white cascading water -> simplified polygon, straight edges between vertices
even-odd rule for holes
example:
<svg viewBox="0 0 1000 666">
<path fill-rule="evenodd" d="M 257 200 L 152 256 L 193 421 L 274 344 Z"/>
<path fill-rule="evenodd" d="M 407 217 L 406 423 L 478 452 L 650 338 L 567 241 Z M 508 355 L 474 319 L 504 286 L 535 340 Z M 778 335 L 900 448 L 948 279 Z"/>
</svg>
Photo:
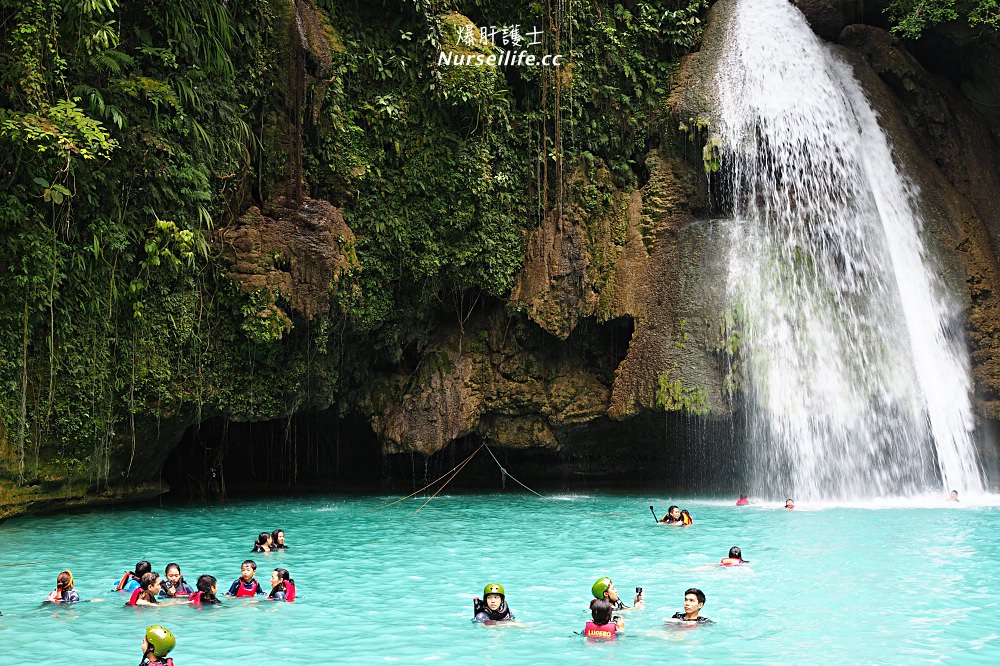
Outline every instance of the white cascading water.
<svg viewBox="0 0 1000 666">
<path fill-rule="evenodd" d="M 741 331 L 750 446 L 749 479 L 751 490 L 761 497 L 819 499 L 860 498 L 947 491 L 982 492 L 984 483 L 973 439 L 969 362 L 957 305 L 932 267 L 920 236 L 922 224 L 915 189 L 897 169 L 888 141 L 850 68 L 813 34 L 801 13 L 784 0 L 738 0 L 728 31 L 718 77 L 718 130 L 735 223 L 730 263 L 729 293 Z"/>
</svg>

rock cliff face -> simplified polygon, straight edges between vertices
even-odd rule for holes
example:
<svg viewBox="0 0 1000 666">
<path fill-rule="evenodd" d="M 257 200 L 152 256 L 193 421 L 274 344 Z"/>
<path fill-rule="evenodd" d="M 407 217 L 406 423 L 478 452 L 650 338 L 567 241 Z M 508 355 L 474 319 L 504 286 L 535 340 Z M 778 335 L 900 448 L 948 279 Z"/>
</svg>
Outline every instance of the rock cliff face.
<svg viewBox="0 0 1000 666">
<path fill-rule="evenodd" d="M 342 395 L 293 386 L 280 404 L 253 412 L 181 408 L 164 418 L 137 423 L 133 442 L 123 442 L 111 466 L 138 480 L 158 478 L 165 460 L 188 430 L 210 416 L 244 423 L 281 418 L 312 410 L 335 420 L 346 414 L 362 420 L 382 453 L 433 456 L 470 440 L 572 461 L 573 474 L 590 475 L 595 467 L 617 462 L 609 451 L 638 458 L 653 450 L 693 477 L 676 456 L 685 445 L 702 457 L 727 449 L 734 419 L 727 388 L 734 379 L 727 364 L 725 230 L 713 220 L 701 146 L 710 134 L 713 99 L 710 85 L 730 2 L 713 4 L 700 51 L 684 59 L 664 107 L 666 129 L 646 155 L 638 185 L 622 187 L 599 158 L 565 166 L 563 205 L 546 213 L 529 235 L 524 266 L 507 301 L 483 297 L 467 318 L 437 326 L 420 349 L 357 380 Z M 906 169 L 923 192 L 928 227 L 945 277 L 965 302 L 979 416 L 1000 421 L 1000 274 L 996 250 L 1000 241 L 1000 180 L 996 132 L 967 100 L 974 93 L 993 100 L 986 64 L 977 62 L 975 76 L 958 80 L 930 72 L 884 29 L 855 21 L 872 19 L 849 0 L 798 0 L 818 35 L 839 45 L 873 101 Z M 227 275 L 243 294 L 254 295 L 252 318 L 277 338 L 301 324 L 341 321 L 333 299 L 344 273 L 365 268 L 355 249 L 355 236 L 336 205 L 304 196 L 301 144 L 323 128 L 318 109 L 331 76 L 331 55 L 340 47 L 328 19 L 305 0 L 279 2 L 278 29 L 287 41 L 287 85 L 267 122 L 282 151 L 268 159 L 285 164 L 285 178 L 264 192 L 267 204 L 251 207 L 232 224 L 215 230 L 212 240 Z M 23 510 L 152 496 L 164 488 L 140 481 L 98 494 L 67 484 L 16 486 L 0 498 L 0 517 Z M 924 61 L 949 60 L 957 45 L 970 50 L 969 41 L 946 31 L 917 45 Z M 665 427 L 662 410 L 677 412 Z M 698 428 L 681 423 L 695 413 Z"/>
<path fill-rule="evenodd" d="M 589 188 L 609 192 L 599 172 L 586 177 L 579 169 L 570 178 L 570 200 L 559 215 L 552 211 L 531 235 L 526 264 L 508 305 L 571 349 L 580 344 L 571 337 L 581 321 L 631 321 L 632 333 L 627 350 L 610 378 L 587 365 L 586 358 L 567 353 L 558 368 L 539 364 L 542 377 L 559 376 L 575 400 L 569 403 L 553 399 L 559 383 L 516 384 L 486 361 L 496 351 L 471 344 L 458 356 L 454 336 L 424 354 L 445 359 L 447 369 L 434 373 L 419 390 L 386 391 L 386 415 L 374 417 L 374 426 L 394 450 L 438 451 L 450 442 L 471 434 L 508 445 L 563 449 L 568 419 L 578 424 L 609 419 L 627 419 L 656 410 L 661 377 L 678 381 L 682 391 L 695 391 L 710 420 L 730 417 L 724 386 L 728 378 L 722 363 L 725 273 L 718 241 L 722 234 L 706 221 L 710 216 L 700 158 L 681 160 L 682 137 L 672 145 L 648 154 L 648 182 L 632 192 L 613 192 L 611 204 L 594 210 L 571 201 Z M 884 29 L 852 22 L 859 17 L 855 2 L 800 2 L 818 35 L 839 43 L 874 103 L 907 172 L 921 188 L 929 234 L 946 280 L 965 300 L 968 338 L 972 347 L 977 409 L 982 417 L 998 419 L 998 324 L 1000 318 L 996 254 L 1000 185 L 994 134 L 947 81 L 928 72 Z M 728 2 L 715 4 L 701 51 L 685 59 L 669 103 L 677 122 L 712 118 L 712 78 Z M 576 428 L 572 440 L 586 439 L 586 428 Z M 486 337 L 493 339 L 497 328 L 485 327 Z"/>
</svg>

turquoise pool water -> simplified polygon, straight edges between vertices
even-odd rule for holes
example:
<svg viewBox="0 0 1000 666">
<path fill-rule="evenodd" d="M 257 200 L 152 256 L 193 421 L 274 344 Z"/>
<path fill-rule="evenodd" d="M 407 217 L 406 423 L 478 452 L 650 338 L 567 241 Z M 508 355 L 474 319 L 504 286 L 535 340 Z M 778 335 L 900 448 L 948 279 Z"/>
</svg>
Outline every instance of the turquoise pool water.
<svg viewBox="0 0 1000 666">
<path fill-rule="evenodd" d="M 173 655 L 178 666 L 283 663 L 599 664 L 611 660 L 636 663 L 827 664 L 1000 664 L 1000 509 L 987 497 L 979 506 L 949 505 L 937 500 L 876 508 L 802 506 L 793 512 L 772 505 L 737 508 L 728 500 L 611 496 L 526 497 L 509 495 L 460 495 L 437 498 L 415 516 L 416 502 L 369 512 L 395 497 L 319 498 L 241 503 L 224 508 L 136 508 L 68 516 L 13 519 L 0 526 L 0 665 L 9 666 L 62 662 L 137 665 L 143 629 L 149 624 L 167 625 L 179 639 Z M 299 598 L 294 604 L 226 599 L 222 607 L 124 608 L 124 595 L 107 591 L 123 570 L 146 558 L 161 572 L 167 562 L 178 561 L 190 583 L 202 572 L 217 576 L 221 593 L 237 576 L 256 532 L 280 527 L 287 531 L 288 552 L 255 556 L 264 586 L 275 566 L 287 567 L 298 584 Z M 575 634 L 589 617 L 590 585 L 607 573 L 624 593 L 643 585 L 647 609 L 626 613 L 626 637 L 614 643 L 589 643 Z M 471 598 L 494 580 L 504 585 L 518 624 L 490 628 L 471 623 Z M 685 588 L 699 586 L 709 598 L 703 612 L 717 624 L 685 631 L 668 628 L 663 621 L 681 608 Z M 72 569 L 82 597 L 105 600 L 66 608 L 40 605 L 63 567 Z M 662 514 L 671 502 L 690 509 L 696 524 L 683 528 L 654 525 L 649 504 Z M 716 565 L 732 545 L 739 545 L 751 565 L 729 570 Z"/>
</svg>

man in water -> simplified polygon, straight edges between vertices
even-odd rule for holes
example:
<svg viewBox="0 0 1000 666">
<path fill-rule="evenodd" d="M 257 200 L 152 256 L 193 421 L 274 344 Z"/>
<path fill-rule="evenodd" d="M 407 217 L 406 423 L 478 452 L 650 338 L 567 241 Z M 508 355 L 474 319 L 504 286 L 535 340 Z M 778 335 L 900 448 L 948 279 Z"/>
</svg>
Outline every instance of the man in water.
<svg viewBox="0 0 1000 666">
<path fill-rule="evenodd" d="M 955 502 L 959 502 L 958 494 L 958 490 L 952 490 L 949 497 L 947 501 Z"/>
<path fill-rule="evenodd" d="M 706 598 L 703 592 L 697 588 L 689 588 L 685 593 L 683 606 L 685 611 L 675 613 L 672 617 L 673 620 L 678 620 L 687 623 L 712 623 L 711 619 L 698 615 L 705 603 Z"/>
<path fill-rule="evenodd" d="M 785 504 L 785 508 L 788 509 L 794 509 L 795 507 L 795 503 L 793 499 L 789 498 L 787 498 Z"/>
</svg>

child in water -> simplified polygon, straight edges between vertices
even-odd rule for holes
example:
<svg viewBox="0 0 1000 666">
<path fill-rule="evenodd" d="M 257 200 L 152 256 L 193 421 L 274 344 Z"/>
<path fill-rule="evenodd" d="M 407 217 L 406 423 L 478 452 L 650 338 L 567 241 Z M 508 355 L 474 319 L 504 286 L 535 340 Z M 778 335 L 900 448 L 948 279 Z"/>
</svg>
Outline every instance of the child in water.
<svg viewBox="0 0 1000 666">
<path fill-rule="evenodd" d="M 474 621 L 479 623 L 490 624 L 503 621 L 510 621 L 515 619 L 505 600 L 505 592 L 503 586 L 499 584 L 489 584 L 484 587 L 484 600 L 474 599 Z"/>
<path fill-rule="evenodd" d="M 158 603 L 156 597 L 161 592 L 161 580 L 158 574 L 152 572 L 143 574 L 140 580 L 140 586 L 133 591 L 129 600 L 126 605 L 130 606 L 153 605 Z"/>
<path fill-rule="evenodd" d="M 257 567 L 256 563 L 252 560 L 245 560 L 241 566 L 241 577 L 234 581 L 226 594 L 227 596 L 246 597 L 251 597 L 264 594 L 263 590 L 254 577 Z"/>
<path fill-rule="evenodd" d="M 139 587 L 141 577 L 145 574 L 151 572 L 152 568 L 150 562 L 146 561 L 137 562 L 134 572 L 125 572 L 120 580 L 115 587 L 115 591 L 132 592 Z"/>
<path fill-rule="evenodd" d="M 681 517 L 681 523 L 684 525 L 689 525 L 693 524 L 693 520 L 688 511 L 683 509 L 680 513 Z"/>
<path fill-rule="evenodd" d="M 742 559 L 741 549 L 734 545 L 729 551 L 728 557 L 722 559 L 719 563 L 723 566 L 736 566 L 749 562 Z"/>
<path fill-rule="evenodd" d="M 271 548 L 272 550 L 286 549 L 287 547 L 284 542 L 284 532 L 280 529 L 276 529 L 271 533 L 272 537 L 272 544 Z"/>
<path fill-rule="evenodd" d="M 686 623 L 694 623 L 698 624 L 713 623 L 710 619 L 699 615 L 700 611 L 705 604 L 706 598 L 704 594 L 700 589 L 694 588 L 690 588 L 685 592 L 684 603 L 684 611 L 675 613 L 672 617 L 673 620 L 677 620 Z"/>
<path fill-rule="evenodd" d="M 217 582 L 216 578 L 210 575 L 205 574 L 200 576 L 197 581 L 197 591 L 192 594 L 190 598 L 190 603 L 198 605 L 208 605 L 221 604 L 221 602 L 217 597 Z"/>
<path fill-rule="evenodd" d="M 54 603 L 72 603 L 80 601 L 80 596 L 74 589 L 74 582 L 72 574 L 69 570 L 64 570 L 57 576 L 57 586 L 55 590 L 48 595 L 47 601 Z"/>
<path fill-rule="evenodd" d="M 624 632 L 624 621 L 621 616 L 612 616 L 612 606 L 606 599 L 593 599 L 590 604 L 592 615 L 592 621 L 587 622 L 584 629 L 583 635 L 589 638 L 602 639 L 615 639 L 618 632 Z"/>
<path fill-rule="evenodd" d="M 272 548 L 272 536 L 270 532 L 261 532 L 254 544 L 251 552 L 271 552 Z"/>
<path fill-rule="evenodd" d="M 187 597 L 194 593 L 194 589 L 185 581 L 177 563 L 169 563 L 165 570 L 165 580 L 162 581 L 162 588 L 159 596 L 168 598 Z"/>
<path fill-rule="evenodd" d="M 271 583 L 272 589 L 267 598 L 277 601 L 284 601 L 291 602 L 295 600 L 296 594 L 295 584 L 287 570 L 282 568 L 276 568 L 273 572 L 271 578 Z"/>
<path fill-rule="evenodd" d="M 173 660 L 166 656 L 176 645 L 176 640 L 171 632 L 162 626 L 155 625 L 147 627 L 142 644 L 142 660 L 139 666 L 173 666 Z"/>
</svg>

